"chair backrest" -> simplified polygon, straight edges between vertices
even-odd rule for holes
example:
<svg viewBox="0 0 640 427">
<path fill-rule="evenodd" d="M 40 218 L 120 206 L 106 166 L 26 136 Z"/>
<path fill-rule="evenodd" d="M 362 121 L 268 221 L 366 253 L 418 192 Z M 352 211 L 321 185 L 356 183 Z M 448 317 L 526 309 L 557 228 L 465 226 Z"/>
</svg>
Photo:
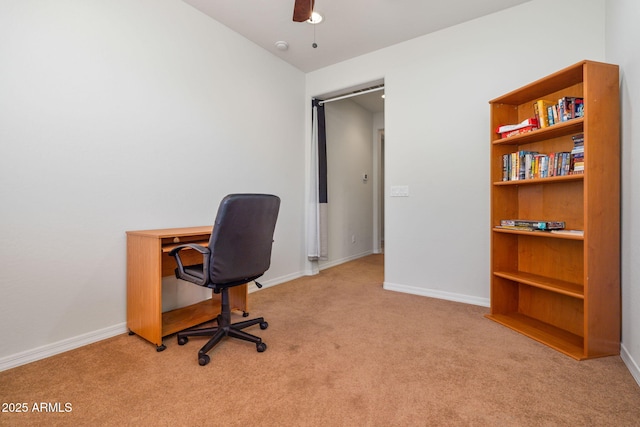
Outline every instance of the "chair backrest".
<svg viewBox="0 0 640 427">
<path fill-rule="evenodd" d="M 280 204 L 280 198 L 274 195 L 262 194 L 232 194 L 225 197 L 220 204 L 209 243 L 210 254 L 209 265 L 209 281 L 216 285 L 230 285 L 247 282 L 263 275 L 270 267 L 273 237 Z"/>
</svg>

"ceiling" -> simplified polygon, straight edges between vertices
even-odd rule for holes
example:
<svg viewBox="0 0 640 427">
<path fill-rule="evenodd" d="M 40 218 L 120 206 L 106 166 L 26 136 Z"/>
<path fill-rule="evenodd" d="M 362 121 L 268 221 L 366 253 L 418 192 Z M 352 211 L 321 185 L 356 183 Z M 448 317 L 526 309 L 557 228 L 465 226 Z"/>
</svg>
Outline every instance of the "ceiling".
<svg viewBox="0 0 640 427">
<path fill-rule="evenodd" d="M 531 0 L 316 0 L 314 10 L 324 15 L 324 21 L 319 24 L 297 23 L 292 21 L 294 0 L 182 0 L 304 72 L 312 71 L 448 27 L 524 3 Z M 290 47 L 283 52 L 275 46 L 276 41 L 286 41 Z M 312 48 L 315 39 L 318 47 Z"/>
<path fill-rule="evenodd" d="M 292 20 L 294 0 L 182 0 L 190 5 L 304 72 L 310 72 L 352 58 L 433 32 L 530 1 L 526 0 L 316 0 L 314 10 L 321 13 L 325 19 L 319 24 L 297 23 Z M 384 112 L 383 90 L 357 96 L 350 99 L 373 113 Z M 381 81 L 318 97 L 325 99 L 384 83 Z M 287 41 L 288 49 L 283 51 L 275 47 L 278 41 Z M 311 47 L 315 41 L 317 48 Z"/>
</svg>

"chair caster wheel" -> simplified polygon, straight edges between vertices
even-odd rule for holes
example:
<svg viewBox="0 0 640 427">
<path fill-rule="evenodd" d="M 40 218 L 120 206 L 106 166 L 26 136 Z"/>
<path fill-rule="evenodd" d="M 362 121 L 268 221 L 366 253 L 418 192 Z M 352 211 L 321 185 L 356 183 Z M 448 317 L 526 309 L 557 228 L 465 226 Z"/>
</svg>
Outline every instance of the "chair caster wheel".
<svg viewBox="0 0 640 427">
<path fill-rule="evenodd" d="M 157 352 L 161 352 L 165 350 L 166 348 L 167 347 L 163 344 L 159 346 L 157 346 L 156 350 Z"/>
<path fill-rule="evenodd" d="M 263 330 L 268 328 L 268 322 L 265 321 L 260 323 L 260 328 Z"/>
<path fill-rule="evenodd" d="M 200 356 L 199 354 L 198 362 L 200 366 L 204 366 L 208 364 L 210 361 L 210 357 L 206 354 L 201 354 Z"/>
<path fill-rule="evenodd" d="M 248 317 L 249 315 L 249 313 L 245 311 L 243 311 L 242 316 L 244 317 Z"/>
<path fill-rule="evenodd" d="M 256 347 L 258 352 L 263 352 L 267 349 L 267 345 L 264 343 L 260 343 L 256 345 Z"/>
<path fill-rule="evenodd" d="M 184 336 L 186 337 L 179 337 L 177 341 L 180 346 L 185 345 L 188 341 L 188 337 Z"/>
</svg>

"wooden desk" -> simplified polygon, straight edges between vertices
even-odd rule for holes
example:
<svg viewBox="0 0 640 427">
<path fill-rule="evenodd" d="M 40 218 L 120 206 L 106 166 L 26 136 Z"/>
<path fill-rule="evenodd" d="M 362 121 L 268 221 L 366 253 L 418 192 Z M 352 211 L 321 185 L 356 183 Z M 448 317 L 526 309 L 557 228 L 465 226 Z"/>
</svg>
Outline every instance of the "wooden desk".
<svg viewBox="0 0 640 427">
<path fill-rule="evenodd" d="M 162 277 L 173 276 L 176 265 L 174 258 L 167 254 L 177 245 L 185 243 L 197 243 L 207 247 L 212 226 L 196 227 L 148 230 L 127 231 L 127 325 L 130 332 L 139 335 L 157 346 L 157 352 L 165 349 L 161 339 L 166 336 L 213 319 L 220 313 L 220 295 L 212 293 L 212 298 L 191 305 L 162 313 Z M 231 310 L 240 310 L 247 314 L 247 284 L 229 289 Z M 188 249 L 181 252 L 183 263 L 189 265 L 202 263 L 202 256 L 194 250 Z M 194 286 L 192 283 L 184 286 Z"/>
</svg>

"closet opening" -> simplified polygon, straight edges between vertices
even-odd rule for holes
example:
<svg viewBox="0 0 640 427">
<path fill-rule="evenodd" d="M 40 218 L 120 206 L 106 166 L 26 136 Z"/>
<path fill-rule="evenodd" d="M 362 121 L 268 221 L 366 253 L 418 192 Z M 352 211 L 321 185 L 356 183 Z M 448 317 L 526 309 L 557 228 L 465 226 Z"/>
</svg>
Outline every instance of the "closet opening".
<svg viewBox="0 0 640 427">
<path fill-rule="evenodd" d="M 384 254 L 384 81 L 380 80 L 361 84 L 357 86 L 313 97 L 324 109 L 326 140 L 326 245 L 327 253 L 325 258 L 318 261 L 320 270 L 371 254 Z"/>
</svg>

